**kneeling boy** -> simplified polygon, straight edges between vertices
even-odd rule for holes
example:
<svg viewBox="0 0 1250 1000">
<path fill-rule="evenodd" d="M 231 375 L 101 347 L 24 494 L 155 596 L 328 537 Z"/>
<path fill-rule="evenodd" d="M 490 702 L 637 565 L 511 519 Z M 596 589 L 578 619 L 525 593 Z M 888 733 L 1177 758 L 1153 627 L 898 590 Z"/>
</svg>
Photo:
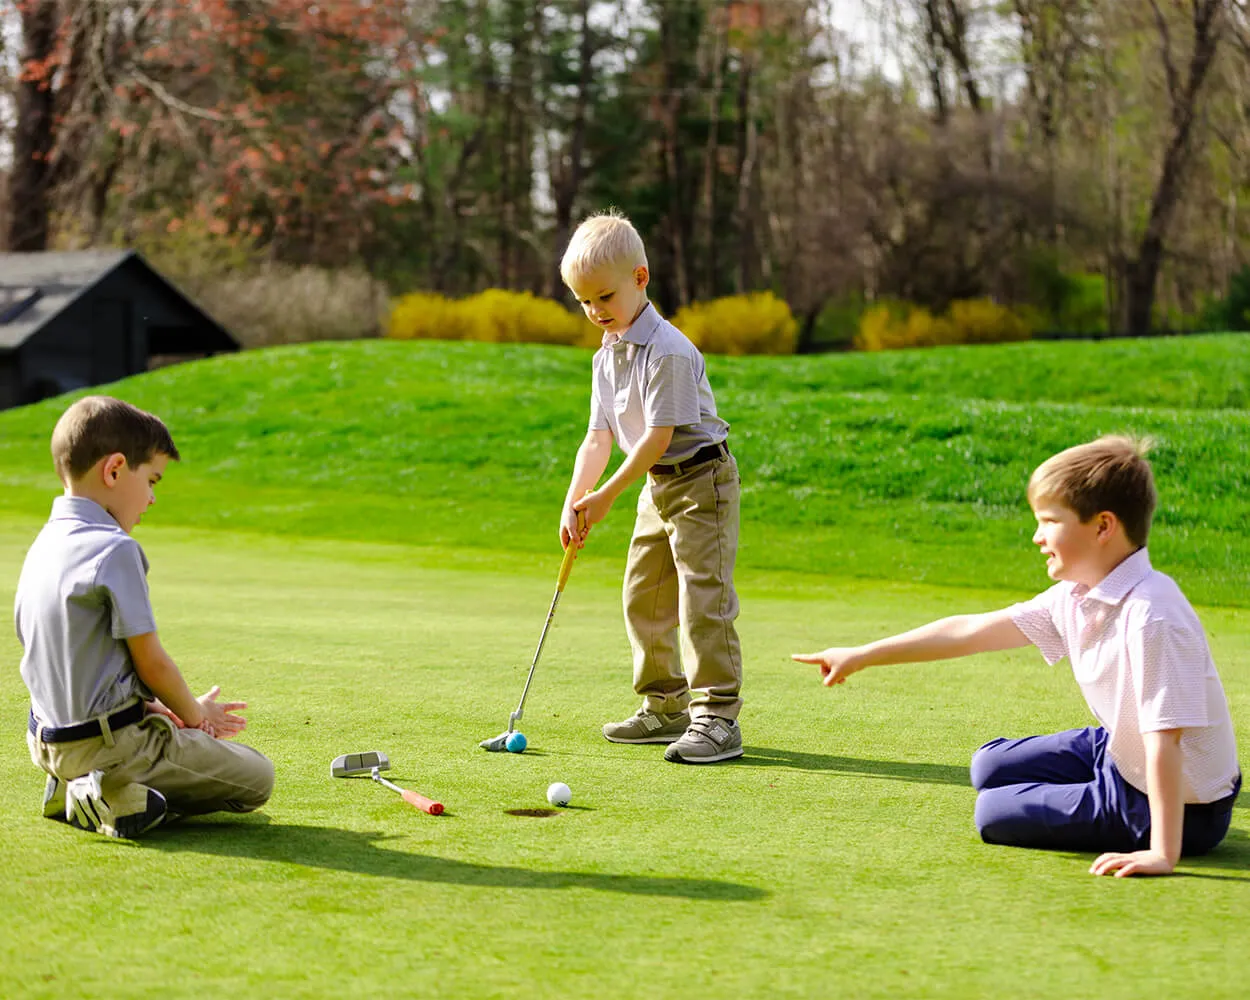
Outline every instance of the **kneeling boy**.
<svg viewBox="0 0 1250 1000">
<path fill-rule="evenodd" d="M 113 837 L 135 837 L 161 823 L 169 814 L 256 810 L 270 798 L 274 775 L 271 761 L 252 748 L 223 741 L 243 728 L 242 703 L 217 703 L 218 687 L 196 699 L 158 639 L 146 579 L 148 560 L 130 533 L 154 499 L 154 487 L 178 452 L 164 424 L 157 418 L 117 399 L 95 396 L 77 401 L 59 419 L 52 437 L 52 455 L 66 493 L 54 500 L 50 519 L 27 553 L 16 594 L 16 626 L 24 650 L 20 670 L 31 696 L 28 742 L 33 761 L 47 773 L 43 814 Z"/>
</svg>

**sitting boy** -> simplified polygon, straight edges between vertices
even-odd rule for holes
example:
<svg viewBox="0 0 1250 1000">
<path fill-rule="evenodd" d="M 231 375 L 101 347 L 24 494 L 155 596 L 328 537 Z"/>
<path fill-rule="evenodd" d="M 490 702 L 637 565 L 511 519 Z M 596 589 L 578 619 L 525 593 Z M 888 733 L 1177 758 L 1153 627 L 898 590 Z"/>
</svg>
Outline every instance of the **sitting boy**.
<svg viewBox="0 0 1250 1000">
<path fill-rule="evenodd" d="M 1055 586 L 1031 600 L 996 612 L 947 618 L 864 646 L 793 656 L 801 662 L 818 664 L 826 686 L 844 682 L 850 675 L 870 665 L 936 660 L 1035 644 L 1051 665 L 1066 655 L 1098 725 L 1044 736 L 991 740 L 974 753 L 970 775 L 978 794 L 974 820 L 987 843 L 1099 853 L 1089 870 L 1097 875 L 1169 874 L 1183 855 L 1201 854 L 1216 846 L 1226 834 L 1241 781 L 1233 728 L 1227 703 L 1200 621 L 1174 581 L 1151 566 L 1145 545 L 1157 497 L 1144 445 L 1124 437 L 1106 437 L 1056 454 L 1034 470 L 1027 494 L 1038 524 L 1033 540 L 1040 548 Z"/>
<path fill-rule="evenodd" d="M 197 700 L 159 641 L 146 583 L 147 558 L 130 533 L 154 499 L 153 489 L 169 461 L 180 457 L 167 429 L 159 419 L 119 400 L 94 395 L 75 402 L 60 418 L 52 435 L 52 456 L 66 493 L 54 500 L 50 518 L 28 552 L 17 588 L 15 616 L 18 636 L 24 650 L 20 670 L 31 696 L 28 742 L 33 761 L 47 773 L 43 815 L 113 837 L 136 837 L 157 825 L 169 815 L 258 809 L 270 798 L 274 775 L 270 759 L 249 747 L 223 742 L 243 728 L 242 703 L 217 703 L 217 686 Z"/>
</svg>

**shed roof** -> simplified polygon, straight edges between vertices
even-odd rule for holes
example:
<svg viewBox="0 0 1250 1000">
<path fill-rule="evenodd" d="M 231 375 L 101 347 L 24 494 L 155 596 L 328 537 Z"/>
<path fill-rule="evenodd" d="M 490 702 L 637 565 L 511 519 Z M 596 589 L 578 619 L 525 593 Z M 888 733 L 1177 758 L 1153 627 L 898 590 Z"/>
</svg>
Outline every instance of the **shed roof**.
<svg viewBox="0 0 1250 1000">
<path fill-rule="evenodd" d="M 24 253 L 0 253 L 0 352 L 14 350 L 111 273 L 132 259 L 158 284 L 174 295 L 191 312 L 237 347 L 237 342 L 220 325 L 153 268 L 136 251 L 120 249 L 102 249 L 77 251 Z"/>
</svg>

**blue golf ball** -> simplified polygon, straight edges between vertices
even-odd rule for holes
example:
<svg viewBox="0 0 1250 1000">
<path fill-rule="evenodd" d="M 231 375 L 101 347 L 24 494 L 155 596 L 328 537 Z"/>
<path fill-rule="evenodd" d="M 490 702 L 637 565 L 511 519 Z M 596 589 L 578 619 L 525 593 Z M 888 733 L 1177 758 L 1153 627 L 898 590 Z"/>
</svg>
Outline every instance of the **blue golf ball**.
<svg viewBox="0 0 1250 1000">
<path fill-rule="evenodd" d="M 506 748 L 509 752 L 516 753 L 521 753 L 526 749 L 527 741 L 523 733 L 516 731 L 509 734 L 506 743 Z"/>
</svg>

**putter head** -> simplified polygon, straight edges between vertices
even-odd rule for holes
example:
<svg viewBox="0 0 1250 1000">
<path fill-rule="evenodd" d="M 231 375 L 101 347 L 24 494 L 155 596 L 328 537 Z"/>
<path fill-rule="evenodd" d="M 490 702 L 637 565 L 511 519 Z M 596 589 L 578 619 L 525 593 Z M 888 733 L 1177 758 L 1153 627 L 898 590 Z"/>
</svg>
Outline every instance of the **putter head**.
<svg viewBox="0 0 1250 1000">
<path fill-rule="evenodd" d="M 387 754 L 379 751 L 371 751 L 359 753 L 351 753 L 338 756 L 331 762 L 331 777 L 338 777 L 364 775 L 371 775 L 374 771 L 390 769 L 390 764 Z"/>
<path fill-rule="evenodd" d="M 493 738 L 481 741 L 479 746 L 484 749 L 491 752 L 501 752 L 506 750 L 506 741 L 512 730 L 510 729 Z"/>
</svg>

